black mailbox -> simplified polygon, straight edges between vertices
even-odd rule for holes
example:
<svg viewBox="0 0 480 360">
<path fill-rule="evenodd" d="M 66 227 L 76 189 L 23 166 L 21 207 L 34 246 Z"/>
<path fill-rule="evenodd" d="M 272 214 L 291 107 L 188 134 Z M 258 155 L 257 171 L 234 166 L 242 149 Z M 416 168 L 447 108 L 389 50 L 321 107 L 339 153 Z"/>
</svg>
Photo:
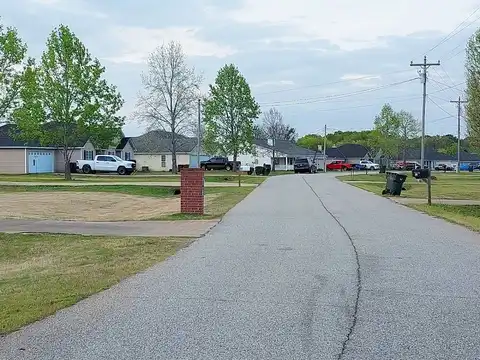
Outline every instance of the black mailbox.
<svg viewBox="0 0 480 360">
<path fill-rule="evenodd" d="M 430 169 L 415 169 L 413 170 L 412 171 L 412 176 L 416 178 L 417 179 L 426 179 L 428 178 L 430 173 Z"/>
</svg>

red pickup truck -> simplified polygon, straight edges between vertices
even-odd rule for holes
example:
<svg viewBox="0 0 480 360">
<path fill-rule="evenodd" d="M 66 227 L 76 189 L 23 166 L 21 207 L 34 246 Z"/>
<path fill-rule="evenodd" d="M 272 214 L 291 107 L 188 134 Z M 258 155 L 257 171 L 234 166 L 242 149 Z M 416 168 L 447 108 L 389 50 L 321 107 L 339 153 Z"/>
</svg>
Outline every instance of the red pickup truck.
<svg viewBox="0 0 480 360">
<path fill-rule="evenodd" d="M 344 161 L 333 161 L 333 162 L 329 164 L 326 166 L 327 170 L 342 170 L 340 171 L 347 170 L 351 170 L 353 166 L 353 165 L 348 163 Z"/>
</svg>

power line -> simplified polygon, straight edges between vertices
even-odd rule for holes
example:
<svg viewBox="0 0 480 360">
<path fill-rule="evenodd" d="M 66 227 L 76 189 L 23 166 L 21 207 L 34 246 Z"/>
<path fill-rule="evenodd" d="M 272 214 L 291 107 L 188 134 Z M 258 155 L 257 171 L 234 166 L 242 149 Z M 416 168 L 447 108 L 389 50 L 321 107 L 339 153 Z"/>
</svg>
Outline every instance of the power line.
<svg viewBox="0 0 480 360">
<path fill-rule="evenodd" d="M 326 96 L 322 97 L 307 98 L 290 100 L 283 101 L 271 102 L 259 103 L 259 105 L 268 106 L 281 106 L 302 105 L 320 102 L 324 101 L 328 101 L 332 99 L 339 99 L 367 93 L 380 90 L 387 88 L 404 84 L 419 79 L 417 78 L 410 79 L 394 83 L 383 85 L 377 87 L 365 89 L 353 92 Z"/>
<path fill-rule="evenodd" d="M 466 24 L 467 21 L 480 10 L 480 6 L 479 6 L 463 21 L 454 29 L 444 38 L 438 43 L 427 51 L 425 54 L 426 55 L 432 51 L 452 38 L 464 30 L 477 20 L 480 19 L 480 16 L 476 18 L 473 22 L 467 25 Z M 465 25 L 462 29 L 461 26 L 465 24 Z"/>
<path fill-rule="evenodd" d="M 451 117 L 455 117 L 456 116 L 450 113 L 446 110 L 430 97 L 429 96 L 429 100 L 438 108 Z"/>
<path fill-rule="evenodd" d="M 320 84 L 310 85 L 299 87 L 280 90 L 268 92 L 265 92 L 256 94 L 256 96 L 271 94 L 281 93 L 286 92 L 306 89 L 309 88 L 321 87 L 325 86 L 332 85 L 349 82 L 359 81 L 364 80 L 371 79 L 375 76 L 371 75 L 368 75 L 364 76 L 352 79 L 345 79 L 333 82 L 326 83 Z M 396 74 L 403 73 L 407 72 L 409 70 L 398 70 L 400 71 L 396 71 L 375 75 L 380 77 L 390 75 Z"/>
</svg>

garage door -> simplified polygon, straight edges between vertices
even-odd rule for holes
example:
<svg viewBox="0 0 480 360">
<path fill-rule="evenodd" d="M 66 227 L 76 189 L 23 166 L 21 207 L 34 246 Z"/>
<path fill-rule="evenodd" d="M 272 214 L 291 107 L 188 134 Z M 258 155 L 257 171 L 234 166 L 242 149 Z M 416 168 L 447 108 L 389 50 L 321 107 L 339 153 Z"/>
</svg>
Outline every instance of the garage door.
<svg viewBox="0 0 480 360">
<path fill-rule="evenodd" d="M 54 155 L 53 151 L 29 151 L 28 158 L 29 168 L 28 166 L 29 173 L 54 173 Z"/>
</svg>

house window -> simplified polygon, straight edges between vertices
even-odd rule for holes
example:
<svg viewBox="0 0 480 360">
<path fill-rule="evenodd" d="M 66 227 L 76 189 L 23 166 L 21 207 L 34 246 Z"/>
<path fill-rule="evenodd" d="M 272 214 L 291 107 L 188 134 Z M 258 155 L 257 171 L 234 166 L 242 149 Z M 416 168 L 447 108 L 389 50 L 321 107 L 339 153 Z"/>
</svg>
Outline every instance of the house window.
<svg viewBox="0 0 480 360">
<path fill-rule="evenodd" d="M 131 153 L 129 152 L 125 152 L 125 156 L 124 156 L 127 161 L 131 160 Z"/>
<path fill-rule="evenodd" d="M 84 153 L 84 160 L 93 160 L 94 157 L 93 152 L 92 150 L 89 151 L 85 150 Z"/>
<path fill-rule="evenodd" d="M 107 155 L 115 155 L 115 151 L 108 150 L 107 153 Z"/>
<path fill-rule="evenodd" d="M 166 155 L 161 155 L 161 166 L 162 168 L 166 168 Z"/>
</svg>

